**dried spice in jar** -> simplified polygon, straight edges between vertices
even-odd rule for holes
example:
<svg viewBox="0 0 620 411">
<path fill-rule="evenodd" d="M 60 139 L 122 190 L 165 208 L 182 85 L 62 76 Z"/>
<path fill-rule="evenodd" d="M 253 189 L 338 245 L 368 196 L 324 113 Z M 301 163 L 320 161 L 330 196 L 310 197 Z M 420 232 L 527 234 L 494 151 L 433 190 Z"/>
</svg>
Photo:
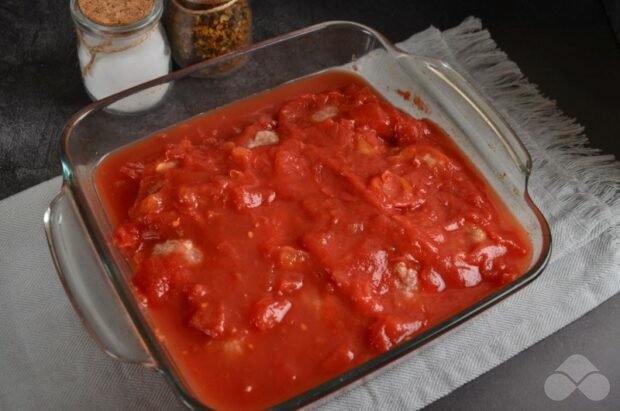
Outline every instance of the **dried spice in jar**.
<svg viewBox="0 0 620 411">
<path fill-rule="evenodd" d="M 251 37 L 252 15 L 248 0 L 169 0 L 165 19 L 172 48 L 172 54 L 175 62 L 182 67 L 225 54 L 251 43 Z M 234 61 L 226 67 L 220 67 L 220 72 L 224 72 L 241 63 L 238 61 Z M 206 75 L 215 73 L 201 73 Z"/>
</svg>

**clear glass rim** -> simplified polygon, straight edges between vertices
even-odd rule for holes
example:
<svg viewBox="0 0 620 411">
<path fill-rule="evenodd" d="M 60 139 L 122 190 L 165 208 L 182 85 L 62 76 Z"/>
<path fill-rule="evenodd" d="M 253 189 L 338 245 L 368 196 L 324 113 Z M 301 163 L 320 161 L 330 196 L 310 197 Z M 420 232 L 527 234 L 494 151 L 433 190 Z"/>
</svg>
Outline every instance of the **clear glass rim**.
<svg viewBox="0 0 620 411">
<path fill-rule="evenodd" d="M 163 0 L 153 0 L 153 6 L 149 14 L 143 18 L 131 24 L 122 26 L 108 26 L 97 23 L 91 20 L 82 13 L 78 3 L 79 0 L 70 0 L 70 7 L 72 18 L 76 25 L 80 28 L 92 33 L 107 35 L 115 35 L 130 34 L 141 31 L 149 27 L 156 22 L 159 21 L 163 13 L 164 7 Z"/>
<path fill-rule="evenodd" d="M 540 254 L 529 270 L 514 281 L 467 308 L 413 338 L 374 358 L 294 397 L 272 407 L 274 409 L 293 409 L 309 404 L 334 392 L 390 364 L 480 313 L 531 282 L 540 275 L 550 259 L 552 239 L 548 223 L 528 193 L 529 168 L 522 171 L 525 179 L 524 199 L 538 220 L 542 234 L 542 246 Z M 164 83 L 185 77 L 233 58 L 245 55 L 253 51 L 327 29 L 340 27 L 363 32 L 375 38 L 383 48 L 392 53 L 403 54 L 451 66 L 437 59 L 418 56 L 402 51 L 388 41 L 383 35 L 368 27 L 359 23 L 344 21 L 331 21 L 311 26 L 258 43 L 228 54 L 198 63 L 90 104 L 74 115 L 67 124 L 63 132 L 61 160 L 65 182 L 74 194 L 76 205 L 88 231 L 88 235 L 99 240 L 93 241 L 100 256 L 105 254 L 96 225 L 87 206 L 83 202 L 79 187 L 74 180 L 68 155 L 69 141 L 72 129 L 91 112 L 101 110 L 113 103 L 139 91 Z M 131 290 L 127 289 L 119 278 L 120 272 L 115 263 L 109 268 L 107 259 L 103 258 L 106 263 L 106 271 L 137 330 L 156 363 L 159 370 L 168 381 L 184 404 L 193 409 L 210 409 L 192 395 L 173 370 L 172 365 L 168 363 L 164 351 L 150 329 L 141 311 L 135 302 Z M 517 137 L 518 143 L 523 144 Z"/>
</svg>

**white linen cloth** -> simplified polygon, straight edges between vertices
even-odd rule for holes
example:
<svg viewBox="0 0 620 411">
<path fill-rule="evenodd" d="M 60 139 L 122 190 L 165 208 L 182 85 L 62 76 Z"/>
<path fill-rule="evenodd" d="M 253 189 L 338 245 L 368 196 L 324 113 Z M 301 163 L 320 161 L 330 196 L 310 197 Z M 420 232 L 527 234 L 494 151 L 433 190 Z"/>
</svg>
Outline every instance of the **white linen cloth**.
<svg viewBox="0 0 620 411">
<path fill-rule="evenodd" d="M 501 52 L 477 19 L 469 18 L 457 27 L 443 32 L 431 27 L 400 44 L 401 49 L 446 60 L 468 75 L 496 105 L 523 139 L 534 160 L 534 172 L 530 184 L 531 194 L 550 222 L 554 241 L 552 259 L 543 275 L 524 289 L 442 338 L 440 342 L 423 348 L 403 362 L 380 376 L 321 405 L 331 409 L 418 409 L 494 367 L 591 310 L 620 290 L 620 167 L 612 158 L 585 147 L 587 141 L 580 126 L 565 116 L 524 79 L 517 66 Z M 61 179 L 55 178 L 0 202 L 0 410 L 129 409 L 183 409 L 160 374 L 142 367 L 120 363 L 106 356 L 88 335 L 68 301 L 55 272 L 44 235 L 42 217 L 47 205 L 60 188 Z"/>
</svg>

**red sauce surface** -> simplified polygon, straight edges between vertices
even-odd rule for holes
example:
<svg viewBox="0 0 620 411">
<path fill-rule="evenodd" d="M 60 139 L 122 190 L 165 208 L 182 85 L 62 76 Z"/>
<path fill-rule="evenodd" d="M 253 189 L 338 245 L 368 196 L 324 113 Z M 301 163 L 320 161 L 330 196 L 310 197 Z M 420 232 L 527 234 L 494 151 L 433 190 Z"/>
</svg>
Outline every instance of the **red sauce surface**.
<svg viewBox="0 0 620 411">
<path fill-rule="evenodd" d="M 526 234 L 477 172 L 437 126 L 426 120 L 415 119 L 386 103 L 361 78 L 341 72 L 331 72 L 288 84 L 272 91 L 198 117 L 114 153 L 102 162 L 96 176 L 97 189 L 115 227 L 115 242 L 133 265 L 135 291 L 158 334 L 190 389 L 204 404 L 221 409 L 256 409 L 279 403 L 379 354 L 464 309 L 492 291 L 522 274 L 528 265 L 532 250 Z"/>
</svg>

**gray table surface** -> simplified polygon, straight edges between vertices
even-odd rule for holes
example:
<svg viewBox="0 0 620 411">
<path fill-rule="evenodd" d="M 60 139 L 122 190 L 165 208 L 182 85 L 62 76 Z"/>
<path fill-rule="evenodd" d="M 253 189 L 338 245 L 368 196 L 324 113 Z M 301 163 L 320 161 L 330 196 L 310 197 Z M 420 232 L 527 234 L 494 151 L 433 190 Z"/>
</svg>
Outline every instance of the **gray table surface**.
<svg viewBox="0 0 620 411">
<path fill-rule="evenodd" d="M 617 0 L 587 1 L 574 0 L 535 2 L 523 0 L 508 3 L 488 0 L 454 1 L 443 0 L 417 1 L 398 0 L 387 2 L 368 0 L 344 1 L 252 0 L 255 19 L 254 38 L 260 40 L 321 21 L 338 19 L 358 21 L 378 29 L 395 43 L 432 24 L 442 29 L 456 25 L 469 15 L 480 16 L 496 41 L 521 68 L 529 79 L 540 86 L 541 92 L 556 101 L 563 111 L 583 124 L 594 146 L 620 157 L 620 140 L 617 136 L 620 123 L 620 53 L 614 29 L 620 34 L 620 4 Z M 66 119 L 89 101 L 81 84 L 75 51 L 75 41 L 66 1 L 32 0 L 4 0 L 0 5 L 0 155 L 0 199 L 59 174 L 59 136 Z M 430 405 L 427 409 L 619 409 L 620 402 L 620 294 L 611 299 L 590 313 L 496 368 Z M 562 402 L 554 402 L 545 395 L 544 382 L 565 359 L 574 354 L 585 355 L 610 382 L 610 393 L 603 401 L 591 402 L 578 390 Z"/>
</svg>

